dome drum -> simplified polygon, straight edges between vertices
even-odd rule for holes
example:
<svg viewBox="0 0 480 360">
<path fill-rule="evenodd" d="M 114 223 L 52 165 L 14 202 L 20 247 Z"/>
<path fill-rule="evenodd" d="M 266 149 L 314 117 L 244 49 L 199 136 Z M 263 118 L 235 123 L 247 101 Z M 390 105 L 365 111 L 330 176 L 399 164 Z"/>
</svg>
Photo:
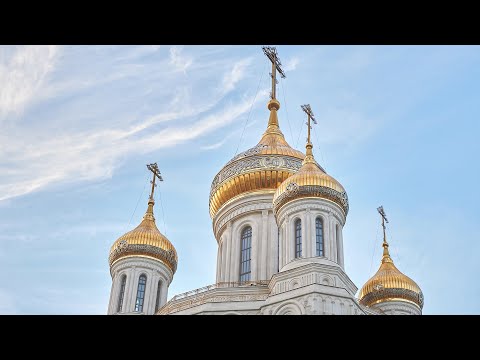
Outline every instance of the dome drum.
<svg viewBox="0 0 480 360">
<path fill-rule="evenodd" d="M 285 187 L 285 191 L 276 197 L 273 204 L 274 211 L 275 215 L 281 207 L 287 203 L 295 199 L 300 198 L 315 197 L 329 200 L 340 206 L 346 216 L 349 210 L 348 197 L 345 191 L 340 192 L 329 187 L 317 185 L 311 185 L 299 186 L 294 181 Z"/>
</svg>

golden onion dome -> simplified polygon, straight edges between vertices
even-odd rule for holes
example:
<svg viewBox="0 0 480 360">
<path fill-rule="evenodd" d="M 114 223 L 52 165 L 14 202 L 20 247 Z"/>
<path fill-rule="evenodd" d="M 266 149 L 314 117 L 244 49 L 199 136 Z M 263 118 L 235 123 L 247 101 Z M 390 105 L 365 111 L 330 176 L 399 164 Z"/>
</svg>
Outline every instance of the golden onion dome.
<svg viewBox="0 0 480 360">
<path fill-rule="evenodd" d="M 326 199 L 336 203 L 340 206 L 346 217 L 349 207 L 347 193 L 341 184 L 336 180 L 325 172 L 325 171 L 314 159 L 312 150 L 313 146 L 309 138 L 306 147 L 306 155 L 301 167 L 298 172 L 283 181 L 276 191 L 273 200 L 273 207 L 275 215 L 282 206 L 295 199 L 301 198 L 314 197 Z"/>
<path fill-rule="evenodd" d="M 172 244 L 157 228 L 153 212 L 154 200 L 150 198 L 148 204 L 148 208 L 141 223 L 134 229 L 117 239 L 111 247 L 109 258 L 110 267 L 117 261 L 124 258 L 136 256 L 146 257 L 161 261 L 175 273 L 177 267 L 178 259 L 176 251 Z"/>
<path fill-rule="evenodd" d="M 370 306 L 389 301 L 401 301 L 413 303 L 422 309 L 424 301 L 423 293 L 420 288 L 412 279 L 400 272 L 394 264 L 390 256 L 388 249 L 388 243 L 384 240 L 383 245 L 384 249 L 381 264 L 379 269 L 374 276 L 367 281 L 360 291 L 359 297 L 361 305 Z"/>
<path fill-rule="evenodd" d="M 290 147 L 279 127 L 277 113 L 281 104 L 275 99 L 271 99 L 267 106 L 270 111 L 268 126 L 259 143 L 254 147 L 234 157 L 219 171 L 212 182 L 209 203 L 210 215 L 213 219 L 221 207 L 230 200 L 246 193 L 265 191 L 273 193 L 278 186 L 300 168 L 304 157 L 303 153 Z"/>
</svg>

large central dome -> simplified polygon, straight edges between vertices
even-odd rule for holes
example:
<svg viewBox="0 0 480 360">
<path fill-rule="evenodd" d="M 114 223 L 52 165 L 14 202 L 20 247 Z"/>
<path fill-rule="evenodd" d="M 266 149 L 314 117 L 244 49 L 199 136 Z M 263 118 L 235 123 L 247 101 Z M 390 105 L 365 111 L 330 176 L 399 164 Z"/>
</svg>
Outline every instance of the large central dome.
<svg viewBox="0 0 480 360">
<path fill-rule="evenodd" d="M 267 129 L 256 146 L 234 157 L 223 167 L 215 177 L 212 183 L 209 203 L 210 215 L 213 219 L 221 207 L 232 199 L 248 193 L 268 191 L 273 194 L 278 186 L 290 176 L 300 169 L 304 157 L 303 153 L 290 147 L 279 127 L 277 113 L 281 104 L 275 99 L 271 99 L 268 104 L 270 115 Z"/>
</svg>

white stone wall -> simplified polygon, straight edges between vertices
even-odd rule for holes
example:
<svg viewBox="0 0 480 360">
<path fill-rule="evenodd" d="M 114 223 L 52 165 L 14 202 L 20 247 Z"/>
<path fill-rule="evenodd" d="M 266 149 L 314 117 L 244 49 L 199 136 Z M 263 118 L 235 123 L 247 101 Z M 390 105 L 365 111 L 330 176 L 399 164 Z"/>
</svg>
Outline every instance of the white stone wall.
<svg viewBox="0 0 480 360">
<path fill-rule="evenodd" d="M 249 225 L 252 229 L 251 274 L 251 281 L 270 279 L 278 270 L 278 229 L 272 208 L 273 193 L 264 192 L 252 194 L 231 200 L 221 208 L 214 219 L 213 224 L 214 231 L 219 247 L 217 255 L 217 282 L 238 282 L 240 275 L 241 243 L 241 233 Z"/>
<path fill-rule="evenodd" d="M 278 212 L 277 219 L 280 229 L 280 269 L 290 262 L 295 259 L 295 223 L 297 219 L 301 219 L 302 229 L 302 257 L 307 258 L 316 257 L 316 227 L 315 223 L 317 216 L 323 220 L 324 257 L 338 264 L 343 270 L 344 266 L 343 245 L 343 228 L 346 219 L 340 207 L 336 204 L 327 200 L 316 198 L 301 198 L 292 201 L 283 206 Z"/>
<path fill-rule="evenodd" d="M 397 301 L 388 301 L 381 303 L 373 305 L 372 308 L 380 310 L 383 314 L 388 315 L 421 315 L 422 313 L 421 309 L 415 304 L 405 301 L 399 300 Z"/>
<path fill-rule="evenodd" d="M 159 309 L 167 302 L 168 288 L 173 278 L 173 273 L 163 262 L 145 257 L 136 256 L 121 259 L 114 263 L 111 268 L 112 282 L 112 287 L 108 309 L 108 314 L 117 314 L 118 306 L 120 298 L 121 283 L 123 275 L 126 275 L 126 284 L 124 294 L 123 304 L 121 314 L 131 314 L 135 313 L 135 305 L 139 279 L 142 274 L 145 274 L 147 279 L 142 314 L 146 314 L 151 315 L 155 313 L 155 307 L 157 299 L 157 289 L 160 284 L 160 290 Z"/>
</svg>

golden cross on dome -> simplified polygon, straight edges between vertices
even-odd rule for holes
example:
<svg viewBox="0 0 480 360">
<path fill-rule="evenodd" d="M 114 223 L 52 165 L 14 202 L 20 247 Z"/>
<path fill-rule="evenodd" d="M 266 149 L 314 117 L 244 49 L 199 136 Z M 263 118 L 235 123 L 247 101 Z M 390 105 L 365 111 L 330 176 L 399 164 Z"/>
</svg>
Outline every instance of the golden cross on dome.
<svg viewBox="0 0 480 360">
<path fill-rule="evenodd" d="M 262 47 L 264 54 L 268 57 L 272 64 L 272 72 L 270 73 L 272 80 L 272 91 L 270 95 L 272 99 L 276 99 L 276 84 L 278 84 L 278 81 L 276 79 L 276 72 L 277 70 L 280 74 L 282 78 L 285 78 L 286 76 L 282 68 L 282 65 L 278 56 L 278 55 L 277 51 L 275 47 L 271 47 L 265 46 L 263 47 Z"/>
<path fill-rule="evenodd" d="M 304 104 L 306 105 L 301 105 L 302 110 L 308 115 L 308 120 L 306 124 L 308 130 L 307 143 L 311 143 L 311 122 L 312 120 L 314 124 L 317 124 L 317 122 L 311 108 L 309 104 Z"/>
<path fill-rule="evenodd" d="M 147 164 L 147 168 L 153 173 L 153 179 L 149 182 L 152 184 L 151 193 L 149 198 L 151 200 L 155 199 L 153 198 L 154 192 L 154 188 L 157 186 L 155 182 L 157 177 L 159 181 L 163 181 L 163 179 L 158 168 L 158 167 L 157 163 L 153 163 L 151 164 Z"/>
</svg>

